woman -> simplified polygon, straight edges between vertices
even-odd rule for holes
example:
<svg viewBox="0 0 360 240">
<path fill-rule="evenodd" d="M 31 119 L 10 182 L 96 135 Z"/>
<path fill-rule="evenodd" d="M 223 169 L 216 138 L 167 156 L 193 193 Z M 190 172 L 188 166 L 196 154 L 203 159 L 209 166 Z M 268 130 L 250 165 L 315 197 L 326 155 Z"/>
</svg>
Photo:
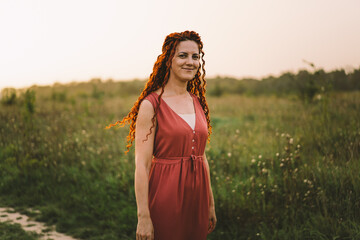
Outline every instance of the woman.
<svg viewBox="0 0 360 240">
<path fill-rule="evenodd" d="M 140 96 L 128 115 L 123 120 L 109 126 L 130 122 L 130 130 L 127 148 L 129 149 L 135 138 L 135 190 L 138 214 L 138 221 L 136 239 L 181 240 L 199 240 L 206 239 L 207 234 L 214 230 L 216 223 L 214 200 L 211 187 L 209 165 L 204 151 L 206 143 L 211 133 L 209 110 L 205 97 L 205 75 L 203 55 L 203 44 L 198 34 L 192 31 L 173 33 L 167 36 L 162 48 L 162 53 L 158 57 L 149 80 Z M 202 59 L 202 68 L 200 63 Z"/>
</svg>

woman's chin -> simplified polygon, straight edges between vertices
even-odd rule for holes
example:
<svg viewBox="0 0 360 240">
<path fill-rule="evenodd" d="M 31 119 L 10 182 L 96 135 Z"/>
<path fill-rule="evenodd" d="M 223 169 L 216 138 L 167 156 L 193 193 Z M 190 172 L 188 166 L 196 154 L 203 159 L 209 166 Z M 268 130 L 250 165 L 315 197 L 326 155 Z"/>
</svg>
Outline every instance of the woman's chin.
<svg viewBox="0 0 360 240">
<path fill-rule="evenodd" d="M 182 79 L 185 81 L 189 81 L 193 80 L 195 76 L 192 74 L 188 74 L 190 75 L 186 75 L 182 76 Z"/>
</svg>

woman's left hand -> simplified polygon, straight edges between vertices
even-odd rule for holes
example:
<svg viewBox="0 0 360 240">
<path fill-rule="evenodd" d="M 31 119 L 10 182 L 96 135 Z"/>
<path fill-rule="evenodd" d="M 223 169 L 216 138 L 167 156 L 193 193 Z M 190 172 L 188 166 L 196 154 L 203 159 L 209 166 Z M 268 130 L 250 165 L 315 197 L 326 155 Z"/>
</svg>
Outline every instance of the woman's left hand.
<svg viewBox="0 0 360 240">
<path fill-rule="evenodd" d="M 213 205 L 214 206 L 210 206 L 209 213 L 209 218 L 208 233 L 211 233 L 215 228 L 217 221 L 215 210 L 215 206 Z"/>
</svg>

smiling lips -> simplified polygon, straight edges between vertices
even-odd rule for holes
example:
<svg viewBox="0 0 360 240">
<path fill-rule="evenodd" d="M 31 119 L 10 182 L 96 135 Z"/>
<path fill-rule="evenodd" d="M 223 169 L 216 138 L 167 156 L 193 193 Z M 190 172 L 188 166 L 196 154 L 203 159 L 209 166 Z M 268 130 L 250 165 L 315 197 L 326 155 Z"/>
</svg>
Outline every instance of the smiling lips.
<svg viewBox="0 0 360 240">
<path fill-rule="evenodd" d="M 183 68 L 185 70 L 189 70 L 187 71 L 195 70 L 193 68 L 189 69 L 190 68 Z"/>
</svg>

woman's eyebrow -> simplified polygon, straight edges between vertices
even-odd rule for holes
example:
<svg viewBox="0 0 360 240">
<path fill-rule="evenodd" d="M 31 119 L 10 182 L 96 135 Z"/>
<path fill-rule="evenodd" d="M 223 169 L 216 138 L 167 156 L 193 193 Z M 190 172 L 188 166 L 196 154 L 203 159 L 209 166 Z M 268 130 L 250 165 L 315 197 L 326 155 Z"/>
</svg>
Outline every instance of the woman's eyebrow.
<svg viewBox="0 0 360 240">
<path fill-rule="evenodd" d="M 179 54 L 190 54 L 187 52 L 179 52 Z M 194 53 L 191 55 L 199 55 L 199 53 Z"/>
</svg>

